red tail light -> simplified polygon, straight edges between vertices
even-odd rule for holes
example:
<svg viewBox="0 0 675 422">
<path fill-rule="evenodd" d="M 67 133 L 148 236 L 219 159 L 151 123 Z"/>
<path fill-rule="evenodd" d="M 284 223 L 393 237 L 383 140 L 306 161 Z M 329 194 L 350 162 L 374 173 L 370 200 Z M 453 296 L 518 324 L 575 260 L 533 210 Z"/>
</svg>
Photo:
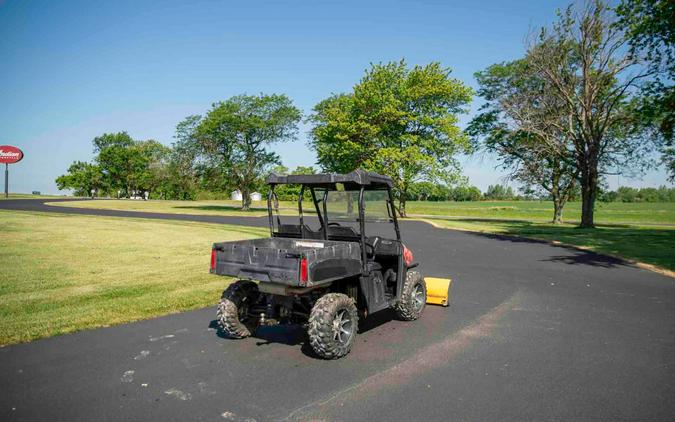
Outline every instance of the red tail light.
<svg viewBox="0 0 675 422">
<path fill-rule="evenodd" d="M 211 257 L 211 261 L 210 266 L 211 271 L 214 271 L 216 267 L 216 257 L 217 253 L 216 249 L 212 249 Z"/>
<path fill-rule="evenodd" d="M 404 245 L 403 247 L 404 249 L 403 254 L 404 262 L 405 262 L 407 266 L 409 266 L 413 263 L 414 257 L 412 251 L 410 250 Z"/>
<path fill-rule="evenodd" d="M 308 280 L 308 270 L 307 257 L 302 257 L 300 263 L 300 280 L 302 284 L 306 284 Z"/>
</svg>

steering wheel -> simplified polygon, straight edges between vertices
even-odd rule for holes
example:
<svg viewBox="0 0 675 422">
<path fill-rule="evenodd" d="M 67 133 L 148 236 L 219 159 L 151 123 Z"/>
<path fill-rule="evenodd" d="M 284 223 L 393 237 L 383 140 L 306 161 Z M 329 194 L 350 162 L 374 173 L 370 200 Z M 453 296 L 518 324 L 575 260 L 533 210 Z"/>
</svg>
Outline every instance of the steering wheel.
<svg viewBox="0 0 675 422">
<path fill-rule="evenodd" d="M 335 227 L 343 227 L 337 222 L 330 222 L 326 225 L 330 227 L 332 226 Z"/>
</svg>

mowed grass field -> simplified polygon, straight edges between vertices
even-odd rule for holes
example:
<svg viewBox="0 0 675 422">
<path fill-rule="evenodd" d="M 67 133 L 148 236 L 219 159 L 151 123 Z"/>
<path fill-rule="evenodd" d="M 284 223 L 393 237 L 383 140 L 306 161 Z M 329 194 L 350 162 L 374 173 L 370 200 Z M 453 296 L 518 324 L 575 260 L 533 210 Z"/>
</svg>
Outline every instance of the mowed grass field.
<svg viewBox="0 0 675 422">
<path fill-rule="evenodd" d="M 1 226 L 0 231 L 0 344 L 21 342 L 87 328 L 111 325 L 215 304 L 230 280 L 208 273 L 212 242 L 252 238 L 267 235 L 267 230 L 246 227 L 167 221 L 6 211 L 0 211 Z"/>
<path fill-rule="evenodd" d="M 553 214 L 553 205 L 551 201 L 486 201 L 464 202 L 438 202 L 419 201 L 410 203 L 407 207 L 409 214 L 416 215 L 426 215 L 436 217 L 469 217 L 481 219 L 502 220 L 515 220 L 535 222 L 550 222 Z M 675 225 L 675 203 L 625 203 L 619 202 L 607 203 L 597 202 L 595 212 L 596 222 L 602 224 L 656 224 Z M 564 207 L 563 218 L 566 222 L 575 223 L 579 221 L 581 216 L 581 202 L 571 202 Z"/>
<path fill-rule="evenodd" d="M 456 218 L 470 218 L 496 220 L 511 220 L 547 223 L 552 218 L 553 206 L 550 201 L 497 201 L 451 202 L 410 201 L 406 204 L 409 217 Z M 242 212 L 240 201 L 169 201 L 153 200 L 149 201 L 127 200 L 88 200 L 82 201 L 48 203 L 52 205 L 70 207 L 182 214 L 211 215 L 240 215 L 257 216 L 266 215 L 266 201 L 252 202 L 252 211 Z M 596 221 L 601 224 L 612 224 L 675 225 L 675 203 L 598 203 L 596 209 Z M 566 205 L 563 216 L 565 221 L 573 223 L 579 221 L 581 213 L 581 203 L 573 202 Z M 291 201 L 279 203 L 285 214 L 297 214 L 297 204 Z M 306 212 L 312 213 L 311 204 L 308 204 Z"/>
</svg>

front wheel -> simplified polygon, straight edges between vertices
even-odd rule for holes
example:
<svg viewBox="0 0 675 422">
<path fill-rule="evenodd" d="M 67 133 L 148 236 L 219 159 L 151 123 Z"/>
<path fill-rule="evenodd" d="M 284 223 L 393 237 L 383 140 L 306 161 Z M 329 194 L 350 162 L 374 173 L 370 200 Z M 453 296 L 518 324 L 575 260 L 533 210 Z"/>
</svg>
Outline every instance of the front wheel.
<svg viewBox="0 0 675 422">
<path fill-rule="evenodd" d="M 253 282 L 245 280 L 239 280 L 229 286 L 223 293 L 217 309 L 217 320 L 223 330 L 228 337 L 238 339 L 250 336 L 251 332 L 255 330 L 254 323 L 250 318 L 248 314 L 249 306 L 253 304 L 258 298 L 259 293 L 257 284 Z"/>
<path fill-rule="evenodd" d="M 418 319 L 421 315 L 425 306 L 427 297 L 426 284 L 424 279 L 418 271 L 408 271 L 406 275 L 406 279 L 404 283 L 401 295 L 398 301 L 393 307 L 399 319 L 409 321 Z"/>
<path fill-rule="evenodd" d="M 324 359 L 336 359 L 348 354 L 353 345 L 358 327 L 358 320 L 357 309 L 352 299 L 345 294 L 331 293 L 323 296 L 315 303 L 310 314 L 308 332 L 310 344 L 315 352 Z"/>
</svg>

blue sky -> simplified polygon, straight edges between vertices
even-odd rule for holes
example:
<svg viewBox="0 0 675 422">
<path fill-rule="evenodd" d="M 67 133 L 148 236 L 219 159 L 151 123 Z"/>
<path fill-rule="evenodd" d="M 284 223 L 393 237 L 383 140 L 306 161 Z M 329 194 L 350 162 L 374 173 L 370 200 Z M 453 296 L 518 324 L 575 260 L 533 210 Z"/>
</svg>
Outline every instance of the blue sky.
<svg viewBox="0 0 675 422">
<path fill-rule="evenodd" d="M 10 167 L 11 191 L 57 193 L 54 181 L 75 160 L 91 160 L 91 139 L 101 133 L 127 130 L 134 139 L 154 139 L 170 145 L 176 124 L 187 115 L 204 113 L 213 102 L 241 93 L 285 93 L 307 114 L 316 103 L 332 93 L 348 91 L 372 62 L 406 59 L 411 65 L 437 61 L 453 69 L 454 76 L 475 87 L 473 73 L 495 62 L 520 57 L 528 30 L 552 22 L 557 8 L 566 6 L 566 1 L 337 1 L 297 1 L 239 2 L 220 0 L 178 1 L 62 1 L 0 0 L 0 143 L 18 146 L 26 153 L 23 161 Z M 463 157 L 464 173 L 481 189 L 502 180 L 503 174 L 489 157 Z M 297 142 L 273 146 L 286 166 L 313 165 L 316 158 L 306 145 L 307 128 L 303 126 Z M 665 172 L 656 169 L 638 181 L 621 178 L 621 183 L 636 186 L 655 186 L 666 183 Z M 609 187 L 615 187 L 618 178 L 612 176 Z"/>
</svg>

